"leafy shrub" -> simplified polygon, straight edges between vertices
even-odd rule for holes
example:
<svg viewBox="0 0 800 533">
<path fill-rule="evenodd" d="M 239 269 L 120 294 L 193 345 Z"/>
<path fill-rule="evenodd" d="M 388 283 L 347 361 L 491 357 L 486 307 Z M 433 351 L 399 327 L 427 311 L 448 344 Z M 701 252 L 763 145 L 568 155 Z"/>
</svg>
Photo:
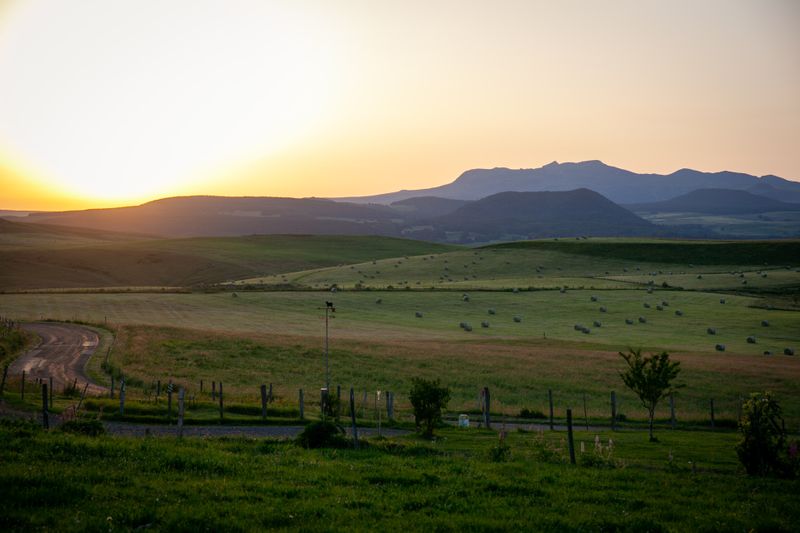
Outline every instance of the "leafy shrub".
<svg viewBox="0 0 800 533">
<path fill-rule="evenodd" d="M 345 436 L 345 432 L 342 427 L 328 421 L 319 421 L 307 425 L 297 438 L 296 442 L 301 446 L 308 449 L 325 448 L 344 448 L 349 446 L 349 443 Z"/>
<path fill-rule="evenodd" d="M 442 411 L 446 406 L 450 398 L 450 392 L 448 387 L 441 386 L 439 379 L 433 380 L 428 380 L 416 377 L 412 379 L 412 388 L 409 395 L 409 398 L 413 408 L 416 427 L 422 429 L 424 435 L 431 438 L 435 426 L 441 423 L 442 419 Z"/>
<path fill-rule="evenodd" d="M 60 427 L 60 430 L 64 432 L 89 436 L 97 436 L 105 434 L 105 428 L 99 420 L 92 418 L 77 418 L 63 423 Z"/>
<path fill-rule="evenodd" d="M 534 410 L 526 408 L 522 408 L 519 413 L 519 418 L 530 419 L 543 419 L 547 417 L 542 412 L 538 410 Z"/>
<path fill-rule="evenodd" d="M 742 417 L 739 426 L 741 438 L 736 447 L 736 452 L 748 475 L 757 476 L 775 475 L 781 477 L 793 477 L 798 471 L 797 444 L 792 449 L 787 443 L 787 436 L 780 406 L 769 392 L 752 393 L 742 407 Z"/>
</svg>

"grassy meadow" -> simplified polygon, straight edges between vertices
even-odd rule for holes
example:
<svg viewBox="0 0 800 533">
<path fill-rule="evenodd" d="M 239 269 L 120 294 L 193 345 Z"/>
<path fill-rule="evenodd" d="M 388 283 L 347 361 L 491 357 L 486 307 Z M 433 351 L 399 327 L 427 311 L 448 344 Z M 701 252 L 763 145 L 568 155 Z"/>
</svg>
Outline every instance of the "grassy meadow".
<svg viewBox="0 0 800 533">
<path fill-rule="evenodd" d="M 0 462 L 0 526 L 6 531 L 52 530 L 67 531 L 151 530 L 176 531 L 201 530 L 249 531 L 268 529 L 316 531 L 347 530 L 638 531 L 793 531 L 800 520 L 800 508 L 796 505 L 797 481 L 743 477 L 733 450 L 737 437 L 729 433 L 661 431 L 659 443 L 647 443 L 641 432 L 575 432 L 578 465 L 568 465 L 564 432 L 510 432 L 507 438 L 508 454 L 491 453 L 499 441 L 496 433 L 484 430 L 441 429 L 435 442 L 422 441 L 412 435 L 385 440 L 374 439 L 360 450 L 305 450 L 287 442 L 244 438 L 202 439 L 87 437 L 0 422 Z M 595 453 L 595 436 L 603 448 Z"/>
</svg>

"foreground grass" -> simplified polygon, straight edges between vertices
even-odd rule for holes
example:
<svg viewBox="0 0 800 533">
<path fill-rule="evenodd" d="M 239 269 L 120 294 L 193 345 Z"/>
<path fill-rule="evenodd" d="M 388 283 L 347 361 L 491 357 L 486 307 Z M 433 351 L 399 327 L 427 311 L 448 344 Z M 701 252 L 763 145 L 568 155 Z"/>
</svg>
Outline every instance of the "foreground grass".
<svg viewBox="0 0 800 533">
<path fill-rule="evenodd" d="M 599 434 L 607 453 L 608 439 L 615 441 L 611 460 L 594 461 L 594 466 L 586 466 L 593 453 L 594 434 L 577 434 L 579 466 L 568 465 L 562 444 L 563 434 L 510 433 L 510 457 L 505 462 L 492 462 L 488 451 L 497 443 L 497 435 L 489 431 L 444 429 L 435 443 L 423 442 L 412 436 L 374 443 L 365 450 L 304 450 L 286 442 L 244 439 L 134 439 L 78 436 L 0 425 L 0 463 L 0 528 L 10 532 L 52 528 L 59 531 L 158 530 L 252 531 L 272 528 L 309 531 L 348 530 L 468 530 L 620 531 L 792 531 L 800 521 L 800 509 L 794 504 L 799 482 L 746 478 L 735 463 L 733 434 L 663 433 L 661 443 L 649 444 L 642 433 Z M 588 451 L 580 454 L 580 441 Z"/>
</svg>

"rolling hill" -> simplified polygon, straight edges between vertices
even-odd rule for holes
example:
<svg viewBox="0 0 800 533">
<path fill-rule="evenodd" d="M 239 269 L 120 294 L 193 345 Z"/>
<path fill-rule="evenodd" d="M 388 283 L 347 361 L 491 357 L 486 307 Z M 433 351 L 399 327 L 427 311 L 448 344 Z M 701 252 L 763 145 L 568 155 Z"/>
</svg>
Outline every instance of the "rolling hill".
<svg viewBox="0 0 800 533">
<path fill-rule="evenodd" d="M 738 214 L 745 214 L 790 211 L 800 211 L 800 204 L 783 202 L 741 190 L 721 189 L 699 189 L 666 201 L 642 204 L 633 204 L 626 207 L 636 212 L 667 213 Z"/>
<path fill-rule="evenodd" d="M 591 190 L 580 189 L 566 192 L 509 192 L 499 193 L 462 206 L 451 213 L 431 220 L 431 225 L 447 239 L 456 242 L 480 242 L 572 236 L 627 236 L 656 235 L 660 232 L 657 227 Z"/>
</svg>

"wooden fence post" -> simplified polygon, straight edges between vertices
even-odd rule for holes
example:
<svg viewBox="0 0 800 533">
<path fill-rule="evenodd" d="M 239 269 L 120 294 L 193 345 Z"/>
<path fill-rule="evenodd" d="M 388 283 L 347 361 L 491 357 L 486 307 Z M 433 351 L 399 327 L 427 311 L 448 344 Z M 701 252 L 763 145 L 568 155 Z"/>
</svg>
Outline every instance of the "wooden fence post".
<svg viewBox="0 0 800 533">
<path fill-rule="evenodd" d="M 616 430 L 617 408 L 617 404 L 616 395 L 615 391 L 611 391 L 611 427 L 612 431 Z"/>
<path fill-rule="evenodd" d="M 182 386 L 179 390 L 178 399 L 178 437 L 182 438 L 183 434 L 184 412 L 185 389 Z"/>
<path fill-rule="evenodd" d="M 262 420 L 266 420 L 267 416 L 267 389 L 265 384 L 260 385 L 261 399 Z"/>
<path fill-rule="evenodd" d="M 43 425 L 44 429 L 49 429 L 49 424 L 48 401 L 48 386 L 46 383 L 42 383 L 42 415 Z"/>
<path fill-rule="evenodd" d="M 269 384 L 268 403 L 272 403 L 274 399 L 273 392 L 273 384 L 271 383 Z"/>
<path fill-rule="evenodd" d="M 553 400 L 552 389 L 548 389 L 549 409 L 549 424 L 550 430 L 554 430 L 554 409 Z"/>
<path fill-rule="evenodd" d="M 671 424 L 672 429 L 675 429 L 676 427 L 675 404 L 674 401 L 674 394 L 671 393 L 669 397 L 670 406 Z"/>
<path fill-rule="evenodd" d="M 171 421 L 171 416 L 172 398 L 172 394 L 173 390 L 172 390 L 171 383 L 167 385 L 168 406 L 168 420 Z"/>
<path fill-rule="evenodd" d="M 156 396 L 157 400 L 160 395 L 161 391 L 161 381 L 157 379 Z"/>
<path fill-rule="evenodd" d="M 569 407 L 566 411 L 567 420 L 568 442 L 570 461 L 571 465 L 576 463 L 575 455 L 573 434 L 572 415 L 572 411 Z"/>
<path fill-rule="evenodd" d="M 120 391 L 119 395 L 120 401 L 120 415 L 124 415 L 124 409 L 126 389 L 124 377 L 121 379 L 120 386 Z"/>
<path fill-rule="evenodd" d="M 77 413 L 81 406 L 87 392 L 89 383 L 87 382 L 80 397 L 78 405 L 75 410 L 75 413 Z"/>
<path fill-rule="evenodd" d="M 221 422 L 222 423 L 224 415 L 223 392 L 223 384 L 220 380 L 219 385 L 219 395 L 218 393 L 219 399 L 220 423 Z"/>
<path fill-rule="evenodd" d="M 584 392 L 583 395 L 583 401 L 584 413 L 586 430 L 588 431 L 589 429 L 589 424 L 587 406 L 586 398 L 586 394 Z"/>
<path fill-rule="evenodd" d="M 53 378 L 51 375 L 49 378 L 49 406 L 52 410 L 53 404 Z"/>
<path fill-rule="evenodd" d="M 487 429 L 491 429 L 491 419 L 490 412 L 491 404 L 490 391 L 488 387 L 484 387 L 484 424 Z"/>
<path fill-rule="evenodd" d="M 21 401 L 24 401 L 25 389 L 25 370 L 22 371 L 21 390 Z"/>
<path fill-rule="evenodd" d="M 114 398 L 115 384 L 115 378 L 113 374 L 111 375 L 110 384 L 110 398 L 112 399 Z"/>
<path fill-rule="evenodd" d="M 200 391 L 202 394 L 204 387 L 204 382 L 202 378 L 200 381 Z"/>
<path fill-rule="evenodd" d="M 356 408 L 355 403 L 354 388 L 351 387 L 350 392 L 350 412 L 353 438 L 354 448 L 357 449 L 359 448 L 358 438 L 358 434 L 356 420 Z"/>
<path fill-rule="evenodd" d="M 212 384 L 211 397 L 212 401 L 215 401 L 216 399 L 217 394 L 216 393 L 216 381 L 213 381 L 212 379 Z"/>
<path fill-rule="evenodd" d="M 4 395 L 3 394 L 6 381 L 8 372 L 9 365 L 7 364 L 6 364 L 3 371 L 2 382 L 0 382 L 0 396 Z"/>
<path fill-rule="evenodd" d="M 302 421 L 304 418 L 304 393 L 302 388 L 300 389 L 299 390 L 299 416 Z"/>
<path fill-rule="evenodd" d="M 715 427 L 715 419 L 714 406 L 714 402 L 713 398 L 711 399 L 710 400 L 710 408 L 711 424 L 711 428 L 714 429 Z"/>
<path fill-rule="evenodd" d="M 393 406 L 394 394 L 393 392 L 388 391 L 386 392 L 387 408 L 387 419 L 392 420 L 394 416 Z"/>
</svg>

